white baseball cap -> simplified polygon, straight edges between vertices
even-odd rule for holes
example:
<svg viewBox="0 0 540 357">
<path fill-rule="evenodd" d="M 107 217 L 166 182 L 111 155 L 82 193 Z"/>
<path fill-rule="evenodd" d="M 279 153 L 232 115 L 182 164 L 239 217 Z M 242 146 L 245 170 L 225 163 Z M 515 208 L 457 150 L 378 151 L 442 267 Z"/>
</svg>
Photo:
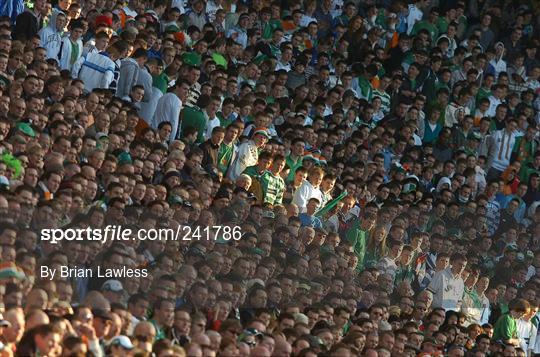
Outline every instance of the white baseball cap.
<svg viewBox="0 0 540 357">
<path fill-rule="evenodd" d="M 118 293 L 123 291 L 123 287 L 121 282 L 117 280 L 111 279 L 112 280 L 108 280 L 102 285 L 101 290 L 102 291 L 109 291 L 116 292 Z"/>
<path fill-rule="evenodd" d="M 113 346 L 120 346 L 126 349 L 130 350 L 134 348 L 134 346 L 131 341 L 127 336 L 123 335 L 118 335 L 120 336 L 116 336 L 111 340 L 110 345 Z"/>
</svg>

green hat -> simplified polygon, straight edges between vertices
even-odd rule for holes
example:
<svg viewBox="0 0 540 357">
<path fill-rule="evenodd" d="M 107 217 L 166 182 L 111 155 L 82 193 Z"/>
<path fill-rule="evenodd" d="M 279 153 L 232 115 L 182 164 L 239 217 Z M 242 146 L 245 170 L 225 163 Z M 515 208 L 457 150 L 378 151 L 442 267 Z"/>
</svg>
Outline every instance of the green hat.
<svg viewBox="0 0 540 357">
<path fill-rule="evenodd" d="M 126 164 L 130 164 L 132 163 L 132 159 L 129 153 L 127 152 L 123 152 L 119 154 L 117 158 L 118 160 L 118 164 L 121 165 Z"/>
<path fill-rule="evenodd" d="M 265 54 L 259 53 L 253 60 L 254 63 L 258 65 L 262 64 L 265 61 L 271 58 Z"/>
<path fill-rule="evenodd" d="M 29 123 L 24 122 L 20 122 L 16 124 L 16 128 L 22 132 L 24 134 L 31 137 L 35 137 L 35 133 L 33 129 L 30 125 Z"/>
<path fill-rule="evenodd" d="M 250 251 L 251 254 L 261 255 L 261 257 L 264 253 L 260 248 L 254 247 L 255 248 L 251 248 Z"/>
<path fill-rule="evenodd" d="M 169 25 L 165 28 L 165 32 L 179 32 L 180 30 L 180 29 L 177 25 L 171 24 L 173 25 Z"/>
<path fill-rule="evenodd" d="M 0 74 L 0 88 L 6 88 L 10 85 L 11 81 L 6 77 Z"/>
<path fill-rule="evenodd" d="M 404 183 L 402 193 L 406 194 L 415 192 L 417 190 L 417 186 L 415 183 L 409 182 L 405 184 Z"/>
<path fill-rule="evenodd" d="M 181 205 L 185 202 L 184 201 L 180 196 L 176 195 L 171 195 L 173 196 L 170 196 L 168 201 L 170 205 L 179 204 L 177 205 Z"/>
<path fill-rule="evenodd" d="M 400 165 L 396 165 L 398 164 L 394 165 L 391 169 L 391 171 L 397 172 L 400 173 L 406 173 L 406 171 L 404 167 Z"/>
<path fill-rule="evenodd" d="M 228 62 L 224 56 L 219 53 L 213 53 L 212 56 L 213 61 L 215 62 L 217 66 L 221 66 L 227 70 Z"/>
<path fill-rule="evenodd" d="M 182 59 L 184 63 L 194 67 L 196 67 L 200 66 L 201 62 L 201 58 L 197 53 L 191 52 L 187 52 L 182 55 Z"/>
<path fill-rule="evenodd" d="M 480 133 L 475 131 L 471 131 L 467 136 L 467 139 L 470 140 L 474 140 L 481 141 L 482 139 L 482 137 Z"/>
<path fill-rule="evenodd" d="M 267 139 L 270 139 L 271 137 L 267 129 L 262 127 L 258 128 L 255 128 L 253 133 L 253 137 L 254 136 L 258 134 L 264 135 Z"/>
<path fill-rule="evenodd" d="M 18 280 L 21 280 L 25 278 L 25 273 L 17 266 L 13 263 L 9 262 L 8 263 L 4 263 L 0 265 L 0 278 L 1 280 L 5 279 L 14 278 Z"/>
</svg>

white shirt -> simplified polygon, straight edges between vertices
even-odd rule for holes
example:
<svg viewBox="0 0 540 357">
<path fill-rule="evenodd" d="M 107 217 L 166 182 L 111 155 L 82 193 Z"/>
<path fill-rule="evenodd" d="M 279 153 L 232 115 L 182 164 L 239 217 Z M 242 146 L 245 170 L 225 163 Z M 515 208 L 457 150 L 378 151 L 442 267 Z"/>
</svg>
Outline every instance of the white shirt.
<svg viewBox="0 0 540 357">
<path fill-rule="evenodd" d="M 292 203 L 296 204 L 299 209 L 299 213 L 305 213 L 306 209 L 307 202 L 312 198 L 318 198 L 319 202 L 323 202 L 323 195 L 320 189 L 314 187 L 308 180 L 304 180 L 304 181 L 300 186 L 294 193 Z"/>
<path fill-rule="evenodd" d="M 206 9 L 206 14 L 207 14 L 210 21 L 213 22 L 215 21 L 216 13 L 218 10 L 222 9 L 222 5 L 218 4 L 216 4 L 216 2 L 212 0 L 211 0 L 207 2 Z"/>
<path fill-rule="evenodd" d="M 179 117 L 181 110 L 182 106 L 182 102 L 175 93 L 166 93 L 158 100 L 154 116 L 154 119 L 151 126 L 155 129 L 157 129 L 158 125 L 163 122 L 168 121 L 172 124 L 172 130 L 170 136 L 170 140 L 174 140 L 178 131 L 179 127 Z"/>
<path fill-rule="evenodd" d="M 205 139 L 209 139 L 211 136 L 212 132 L 215 127 L 220 126 L 220 122 L 218 118 L 216 117 L 212 118 L 214 119 L 206 118 L 208 119 L 207 124 L 205 135 L 204 134 Z"/>
<path fill-rule="evenodd" d="M 409 11 L 407 18 L 407 34 L 411 34 L 413 28 L 416 22 L 422 20 L 423 14 L 423 12 L 414 4 L 410 4 L 408 9 Z"/>
<path fill-rule="evenodd" d="M 471 298 L 469 294 L 464 294 L 462 303 L 461 310 L 466 316 L 466 320 L 465 327 L 473 323 L 479 324 L 481 325 L 488 322 L 489 318 L 490 310 L 490 305 L 489 301 L 485 295 L 481 296 L 483 297 L 477 296 L 481 302 L 481 307 L 475 306 L 475 302 Z"/>
<path fill-rule="evenodd" d="M 181 14 L 183 14 L 186 12 L 185 9 L 185 1 L 183 0 L 172 0 L 171 7 L 171 8 L 175 8 L 175 7 L 180 10 Z"/>
<path fill-rule="evenodd" d="M 493 148 L 491 153 L 492 163 L 491 167 L 495 168 L 496 170 L 503 171 L 508 167 L 510 163 L 510 159 L 515 142 L 516 136 L 514 132 L 509 134 L 505 128 L 494 133 L 491 137 Z"/>
<path fill-rule="evenodd" d="M 490 117 L 494 117 L 495 115 L 497 106 L 503 102 L 500 99 L 496 98 L 492 95 L 488 98 L 490 102 L 490 105 L 486 113 L 486 115 Z"/>
<path fill-rule="evenodd" d="M 432 308 L 443 308 L 447 311 L 450 310 L 459 311 L 461 306 L 464 290 L 464 282 L 460 275 L 456 277 L 452 274 L 450 266 L 446 269 L 435 273 L 427 289 L 433 293 L 433 299 Z"/>
<path fill-rule="evenodd" d="M 309 16 L 305 15 L 303 15 L 300 21 L 300 26 L 302 27 L 306 27 L 312 22 L 317 22 L 317 19 L 314 17 Z"/>
<path fill-rule="evenodd" d="M 495 70 L 495 78 L 498 78 L 498 75 L 502 72 L 506 72 L 507 70 L 507 65 L 505 61 L 500 58 L 499 60 L 493 59 L 489 62 L 494 68 Z"/>
<path fill-rule="evenodd" d="M 526 353 L 529 349 L 533 349 L 535 344 L 537 330 L 533 331 L 534 327 L 531 322 L 523 319 L 516 320 L 517 334 L 519 340 L 520 346 Z M 534 332 L 534 339 L 532 338 Z"/>
<path fill-rule="evenodd" d="M 252 166 L 257 164 L 258 160 L 258 149 L 253 140 L 249 140 L 239 146 L 238 150 L 238 154 L 235 161 L 231 167 L 229 174 L 231 180 L 235 181 L 243 172 L 247 167 Z"/>
<path fill-rule="evenodd" d="M 384 258 L 383 258 L 377 263 L 376 268 L 382 273 L 391 275 L 393 280 L 395 280 L 396 273 L 398 269 L 398 267 L 394 259 L 390 257 L 386 257 Z"/>
</svg>

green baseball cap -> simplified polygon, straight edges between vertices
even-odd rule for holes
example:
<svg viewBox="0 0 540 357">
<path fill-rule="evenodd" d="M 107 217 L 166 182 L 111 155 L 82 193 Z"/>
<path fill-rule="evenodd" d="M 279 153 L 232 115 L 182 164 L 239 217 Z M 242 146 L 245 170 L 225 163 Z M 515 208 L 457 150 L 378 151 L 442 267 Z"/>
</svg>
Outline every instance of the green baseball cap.
<svg viewBox="0 0 540 357">
<path fill-rule="evenodd" d="M 34 138 L 35 136 L 35 132 L 29 123 L 24 122 L 20 122 L 16 124 L 16 128 L 23 133 L 23 134 Z"/>
</svg>

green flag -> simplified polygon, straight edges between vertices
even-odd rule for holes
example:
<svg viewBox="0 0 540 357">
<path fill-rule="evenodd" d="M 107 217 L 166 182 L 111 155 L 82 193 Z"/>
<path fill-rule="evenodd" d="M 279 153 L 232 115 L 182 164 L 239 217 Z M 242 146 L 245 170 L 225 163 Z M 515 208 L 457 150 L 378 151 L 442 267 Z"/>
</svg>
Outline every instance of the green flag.
<svg viewBox="0 0 540 357">
<path fill-rule="evenodd" d="M 321 217 L 325 215 L 335 207 L 343 198 L 347 196 L 347 191 L 345 190 L 337 197 L 328 202 L 327 204 L 315 213 L 316 218 L 317 217 Z"/>
</svg>

